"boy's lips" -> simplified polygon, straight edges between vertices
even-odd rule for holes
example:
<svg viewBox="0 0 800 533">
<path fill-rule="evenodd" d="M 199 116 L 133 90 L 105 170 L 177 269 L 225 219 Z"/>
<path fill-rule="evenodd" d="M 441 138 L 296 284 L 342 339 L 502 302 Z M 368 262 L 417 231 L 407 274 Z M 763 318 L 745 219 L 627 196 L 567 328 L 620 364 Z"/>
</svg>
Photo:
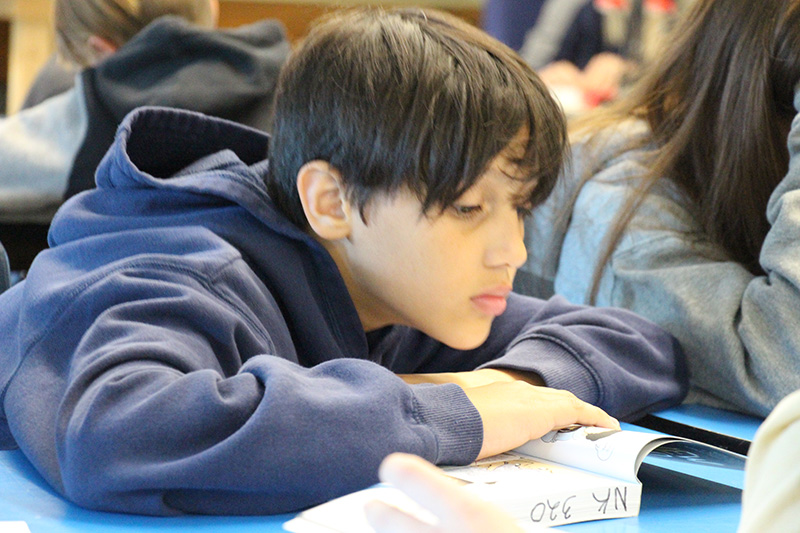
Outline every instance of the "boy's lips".
<svg viewBox="0 0 800 533">
<path fill-rule="evenodd" d="M 507 304 L 506 298 L 511 291 L 511 287 L 497 287 L 471 298 L 473 305 L 481 312 L 487 315 L 494 316 L 499 316 L 506 310 Z"/>
</svg>

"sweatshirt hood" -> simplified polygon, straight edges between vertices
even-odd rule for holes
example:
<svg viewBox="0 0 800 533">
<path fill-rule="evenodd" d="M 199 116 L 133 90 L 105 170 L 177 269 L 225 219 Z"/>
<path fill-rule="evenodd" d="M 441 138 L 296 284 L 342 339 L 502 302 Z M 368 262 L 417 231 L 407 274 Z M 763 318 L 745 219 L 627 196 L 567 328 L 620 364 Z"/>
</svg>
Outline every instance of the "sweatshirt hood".
<svg viewBox="0 0 800 533">
<path fill-rule="evenodd" d="M 163 225 L 196 224 L 216 226 L 214 218 L 232 210 L 238 212 L 236 216 L 255 219 L 275 232 L 309 243 L 315 249 L 319 244 L 294 225 L 276 209 L 266 190 L 265 177 L 268 171 L 269 135 L 262 131 L 230 121 L 184 110 L 158 107 L 140 107 L 128 114 L 119 125 L 114 143 L 99 165 L 96 176 L 97 188 L 72 198 L 56 215 L 51 226 L 50 238 L 51 246 L 106 233 L 113 233 L 133 225 L 143 228 Z M 229 235 L 233 242 L 247 241 L 247 235 Z M 182 213 L 176 213 L 175 204 L 183 206 Z"/>
<path fill-rule="evenodd" d="M 167 16 L 154 21 L 106 60 L 87 72 L 91 88 L 96 98 L 119 123 L 130 110 L 146 104 L 189 109 L 268 130 L 264 121 L 271 103 L 278 72 L 290 49 L 280 22 L 269 20 L 225 30 L 199 28 L 178 17 Z"/>
<path fill-rule="evenodd" d="M 206 29 L 193 25 L 178 17 L 163 17 L 150 24 L 115 53 L 95 67 L 81 71 L 82 96 L 89 122 L 86 134 L 72 164 L 64 197 L 68 198 L 95 185 L 95 170 L 113 140 L 117 126 L 128 113 L 140 106 L 162 106 L 191 110 L 269 131 L 275 86 L 279 71 L 290 51 L 280 21 L 266 20 L 229 30 Z"/>
</svg>

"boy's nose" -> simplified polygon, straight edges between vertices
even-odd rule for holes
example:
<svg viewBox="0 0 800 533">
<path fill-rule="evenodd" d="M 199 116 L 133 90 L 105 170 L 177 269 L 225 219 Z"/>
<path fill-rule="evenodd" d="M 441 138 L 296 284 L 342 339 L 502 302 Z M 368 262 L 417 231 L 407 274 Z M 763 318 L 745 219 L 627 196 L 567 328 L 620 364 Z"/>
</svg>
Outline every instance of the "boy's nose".
<svg viewBox="0 0 800 533">
<path fill-rule="evenodd" d="M 517 218 L 516 228 L 510 237 L 509 252 L 511 258 L 508 264 L 518 270 L 527 260 L 527 251 L 524 239 L 524 225 L 522 221 Z"/>
<path fill-rule="evenodd" d="M 494 266 L 507 266 L 516 269 L 520 268 L 525 262 L 527 258 L 527 252 L 524 241 L 524 227 L 523 223 L 515 212 L 512 220 L 507 221 L 499 227 L 498 235 L 494 241 L 493 251 L 490 263 Z"/>
</svg>

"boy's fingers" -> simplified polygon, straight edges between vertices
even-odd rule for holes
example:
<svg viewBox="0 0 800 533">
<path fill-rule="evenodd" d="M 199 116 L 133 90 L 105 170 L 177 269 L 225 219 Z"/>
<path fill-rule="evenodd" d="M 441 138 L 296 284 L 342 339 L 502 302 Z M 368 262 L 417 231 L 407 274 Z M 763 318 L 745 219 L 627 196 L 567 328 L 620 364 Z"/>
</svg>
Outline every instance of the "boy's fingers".
<svg viewBox="0 0 800 533">
<path fill-rule="evenodd" d="M 570 394 L 541 406 L 540 411 L 542 415 L 541 424 L 533 423 L 540 426 L 538 431 L 533 432 L 532 438 L 536 438 L 554 429 L 559 429 L 573 425 L 595 426 L 613 429 L 619 429 L 619 422 L 601 409 L 585 402 Z"/>
<path fill-rule="evenodd" d="M 576 398 L 567 399 L 567 405 L 563 413 L 564 419 L 560 420 L 556 420 L 553 429 L 559 429 L 574 424 L 578 424 L 588 426 L 596 426 L 614 429 L 619 429 L 619 422 L 600 408 L 584 402 Z"/>
<path fill-rule="evenodd" d="M 590 426 L 598 426 L 619 429 L 619 422 L 600 408 L 580 399 L 568 391 L 543 387 L 536 387 L 530 392 L 539 398 L 530 403 L 534 412 L 530 415 L 542 422 L 540 431 L 548 432 L 553 429 L 558 429 L 575 424 Z M 532 438 L 536 438 L 535 434 Z"/>
<path fill-rule="evenodd" d="M 484 428 L 484 441 L 478 458 L 483 458 L 515 448 L 530 440 L 539 438 L 554 429 L 558 429 L 574 424 L 619 429 L 619 423 L 601 409 L 579 399 L 573 394 L 566 391 L 531 385 L 521 380 L 508 383 L 497 382 L 489 385 L 465 389 L 465 393 L 481 415 Z"/>
</svg>

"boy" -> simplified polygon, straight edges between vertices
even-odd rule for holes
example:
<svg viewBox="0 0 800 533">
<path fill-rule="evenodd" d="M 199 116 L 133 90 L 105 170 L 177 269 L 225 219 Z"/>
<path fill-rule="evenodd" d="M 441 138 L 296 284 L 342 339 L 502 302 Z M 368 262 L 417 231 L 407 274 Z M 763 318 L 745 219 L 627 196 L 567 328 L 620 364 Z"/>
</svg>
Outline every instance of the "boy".
<svg viewBox="0 0 800 533">
<path fill-rule="evenodd" d="M 100 509 L 153 514 L 198 513 L 276 513 L 296 510 L 376 482 L 379 461 L 394 450 L 414 453 L 436 463 L 464 463 L 514 447 L 553 428 L 578 423 L 615 427 L 617 421 L 562 388 L 619 416 L 630 417 L 680 401 L 687 383 L 674 339 L 628 312 L 575 307 L 558 298 L 547 302 L 509 294 L 515 271 L 525 261 L 521 216 L 548 194 L 558 173 L 566 138 L 560 111 L 538 79 L 511 51 L 467 24 L 437 13 L 365 11 L 335 15 L 317 27 L 288 61 L 279 79 L 269 164 L 266 134 L 186 111 L 150 108 L 133 112 L 121 125 L 117 140 L 97 172 L 98 189 L 77 196 L 60 210 L 51 229 L 52 248 L 39 255 L 25 281 L 0 297 L 1 373 L 7 445 L 17 444 L 55 489 L 81 505 Z"/>
</svg>

